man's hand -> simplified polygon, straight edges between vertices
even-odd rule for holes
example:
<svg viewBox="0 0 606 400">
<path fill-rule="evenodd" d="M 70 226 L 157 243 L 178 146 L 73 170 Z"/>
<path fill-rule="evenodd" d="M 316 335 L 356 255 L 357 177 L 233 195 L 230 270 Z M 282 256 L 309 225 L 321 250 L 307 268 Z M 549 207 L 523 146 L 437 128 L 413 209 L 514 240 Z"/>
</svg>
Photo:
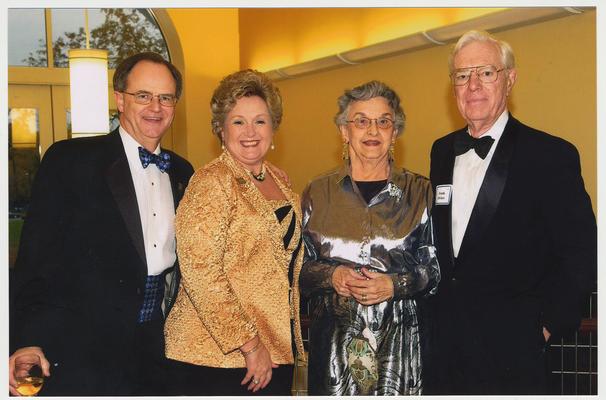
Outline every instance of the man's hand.
<svg viewBox="0 0 606 400">
<path fill-rule="evenodd" d="M 9 358 L 9 390 L 12 395 L 17 396 L 21 396 L 16 389 L 17 385 L 18 386 L 15 375 L 15 359 L 20 356 L 29 355 L 35 355 L 39 357 L 41 362 L 40 367 L 45 377 L 50 376 L 50 363 L 46 358 L 41 348 L 33 346 L 31 347 L 27 347 L 21 348 L 14 352 Z"/>
<path fill-rule="evenodd" d="M 543 335 L 546 343 L 548 342 L 551 336 L 551 334 L 544 326 L 542 330 L 543 331 Z"/>
</svg>

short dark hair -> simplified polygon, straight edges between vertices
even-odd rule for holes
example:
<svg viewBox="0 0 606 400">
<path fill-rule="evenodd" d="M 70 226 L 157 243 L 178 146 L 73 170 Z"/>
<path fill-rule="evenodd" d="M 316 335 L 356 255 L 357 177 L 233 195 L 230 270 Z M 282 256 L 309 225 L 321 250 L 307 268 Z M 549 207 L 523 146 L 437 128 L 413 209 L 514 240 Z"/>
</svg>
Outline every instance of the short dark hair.
<svg viewBox="0 0 606 400">
<path fill-rule="evenodd" d="M 175 94 L 177 98 L 180 98 L 182 91 L 183 82 L 181 73 L 173 64 L 166 60 L 159 54 L 152 52 L 141 52 L 128 57 L 119 64 L 115 71 L 113 79 L 113 86 L 115 91 L 124 92 L 127 87 L 127 79 L 131 71 L 137 63 L 144 61 L 148 61 L 166 66 L 175 80 L 176 90 Z"/>
</svg>

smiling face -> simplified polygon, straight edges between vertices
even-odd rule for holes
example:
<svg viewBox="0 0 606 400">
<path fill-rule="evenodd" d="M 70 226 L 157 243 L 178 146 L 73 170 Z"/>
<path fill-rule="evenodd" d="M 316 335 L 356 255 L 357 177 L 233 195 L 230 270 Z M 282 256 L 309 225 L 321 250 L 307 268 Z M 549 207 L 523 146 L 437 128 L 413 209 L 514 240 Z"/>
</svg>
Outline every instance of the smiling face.
<svg viewBox="0 0 606 400">
<path fill-rule="evenodd" d="M 247 169 L 255 173 L 259 173 L 265 156 L 271 144 L 274 132 L 273 133 L 272 120 L 266 102 L 261 98 L 257 96 L 251 96 L 238 99 L 232 110 L 228 113 L 224 122 L 221 134 L 224 145 L 228 152 L 241 164 Z"/>
<path fill-rule="evenodd" d="M 136 104 L 134 96 L 116 91 L 114 93 L 117 106 L 120 113 L 120 124 L 137 142 L 150 151 L 154 151 L 173 120 L 175 107 L 162 106 L 159 102 L 158 97 L 154 97 L 148 105 Z M 162 64 L 144 60 L 137 63 L 130 72 L 127 79 L 126 93 L 148 92 L 156 95 L 162 94 L 175 95 L 176 89 L 176 83 L 168 68 Z"/>
<path fill-rule="evenodd" d="M 379 129 L 375 121 L 373 121 L 367 129 L 361 129 L 356 127 L 354 123 L 350 122 L 339 127 L 344 142 L 348 144 L 349 157 L 352 161 L 352 167 L 359 161 L 378 161 L 383 159 L 387 159 L 390 146 L 397 136 L 393 126 L 387 129 Z M 347 120 L 352 121 L 360 117 L 365 117 L 373 120 L 383 117 L 395 120 L 394 112 L 389 105 L 387 100 L 382 97 L 375 97 L 369 100 L 357 101 L 350 104 L 347 116 Z"/>
<path fill-rule="evenodd" d="M 454 57 L 454 70 L 479 66 L 491 65 L 503 70 L 499 72 L 495 82 L 487 83 L 482 83 L 476 74 L 472 73 L 468 83 L 454 88 L 458 108 L 462 116 L 468 123 L 472 136 L 477 137 L 489 130 L 507 106 L 507 98 L 516 79 L 516 69 L 507 70 L 503 65 L 497 45 L 487 41 L 474 41 L 463 47 Z"/>
</svg>

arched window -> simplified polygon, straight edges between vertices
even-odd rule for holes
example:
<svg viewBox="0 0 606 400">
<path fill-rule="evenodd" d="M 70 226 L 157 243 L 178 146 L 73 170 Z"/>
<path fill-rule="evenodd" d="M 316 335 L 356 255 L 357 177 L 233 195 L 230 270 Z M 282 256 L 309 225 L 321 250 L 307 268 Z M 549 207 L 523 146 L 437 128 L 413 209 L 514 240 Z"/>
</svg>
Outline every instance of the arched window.
<svg viewBox="0 0 606 400">
<path fill-rule="evenodd" d="M 8 9 L 8 66 L 55 67 L 68 67 L 67 51 L 71 48 L 86 48 L 85 18 L 83 9 Z M 91 48 L 105 49 L 109 51 L 109 68 L 114 69 L 119 61 L 133 54 L 143 51 L 152 51 L 162 54 L 165 58 L 170 59 L 167 46 L 161 31 L 152 13 L 146 9 L 103 8 L 99 9 L 87 9 Z"/>
</svg>

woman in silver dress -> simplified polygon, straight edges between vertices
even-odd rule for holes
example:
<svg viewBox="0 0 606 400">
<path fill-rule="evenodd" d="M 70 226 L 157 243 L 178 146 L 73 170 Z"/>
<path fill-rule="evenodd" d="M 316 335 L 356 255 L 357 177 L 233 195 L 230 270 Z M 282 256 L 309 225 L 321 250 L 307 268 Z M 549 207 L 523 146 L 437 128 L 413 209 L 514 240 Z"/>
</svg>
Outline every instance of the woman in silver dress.
<svg viewBox="0 0 606 400">
<path fill-rule="evenodd" d="M 403 131 L 405 118 L 398 95 L 384 83 L 372 81 L 347 91 L 338 99 L 339 111 L 334 118 L 343 139 L 343 166 L 312 181 L 303 193 L 303 235 L 306 248 L 300 283 L 303 294 L 310 298 L 311 327 L 309 348 L 308 393 L 312 395 L 398 395 L 422 393 L 421 352 L 417 299 L 434 293 L 440 276 L 433 240 L 430 212 L 433 197 L 430 183 L 427 178 L 395 166 L 393 160 L 393 147 L 396 139 Z"/>
</svg>

